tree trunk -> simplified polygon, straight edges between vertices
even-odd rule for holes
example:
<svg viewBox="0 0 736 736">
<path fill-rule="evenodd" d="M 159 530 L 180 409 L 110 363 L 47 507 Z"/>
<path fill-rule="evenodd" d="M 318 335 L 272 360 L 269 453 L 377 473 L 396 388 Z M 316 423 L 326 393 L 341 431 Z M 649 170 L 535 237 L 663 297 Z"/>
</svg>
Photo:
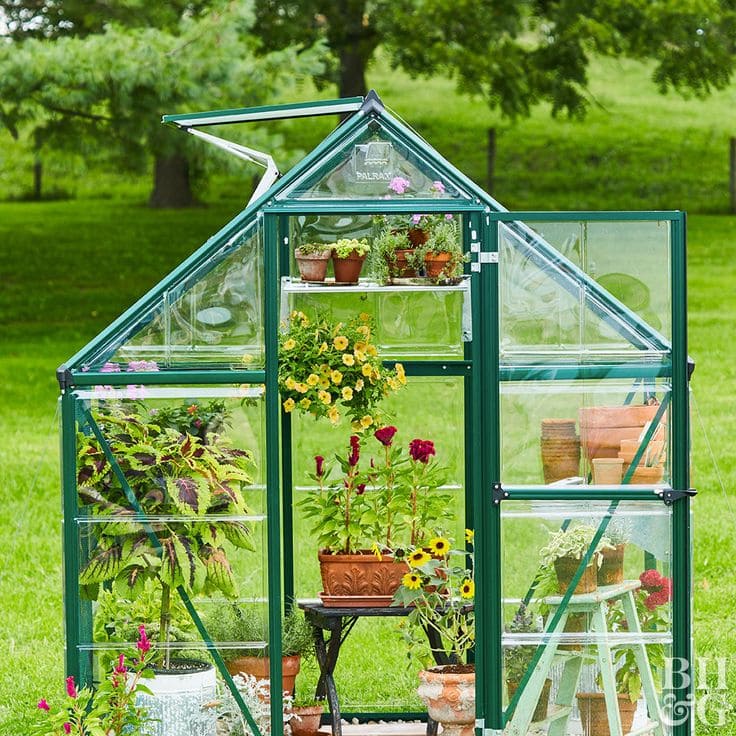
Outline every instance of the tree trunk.
<svg viewBox="0 0 736 736">
<path fill-rule="evenodd" d="M 181 154 L 175 154 L 168 156 L 156 156 L 154 164 L 154 187 L 149 200 L 149 206 L 155 208 L 178 208 L 191 207 L 196 203 L 191 189 L 189 164 L 185 156 Z"/>
<path fill-rule="evenodd" d="M 43 172 L 42 162 L 39 156 L 35 157 L 33 167 L 33 192 L 32 196 L 34 201 L 40 201 L 42 198 L 42 170 Z"/>
<path fill-rule="evenodd" d="M 364 96 L 367 92 L 367 88 L 365 76 L 366 68 L 366 59 L 359 49 L 359 47 L 354 46 L 340 49 L 339 56 L 340 67 L 339 74 L 339 97 L 343 97 Z"/>
</svg>

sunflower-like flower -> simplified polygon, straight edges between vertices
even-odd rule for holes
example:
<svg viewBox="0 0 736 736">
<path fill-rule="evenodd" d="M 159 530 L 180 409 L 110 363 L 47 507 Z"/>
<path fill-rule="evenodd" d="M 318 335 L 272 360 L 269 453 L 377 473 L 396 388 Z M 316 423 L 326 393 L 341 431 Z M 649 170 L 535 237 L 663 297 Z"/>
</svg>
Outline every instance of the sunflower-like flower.
<svg viewBox="0 0 736 736">
<path fill-rule="evenodd" d="M 418 548 L 408 555 L 407 559 L 410 566 L 413 567 L 419 567 L 431 560 L 431 556 L 421 548 Z"/>
<path fill-rule="evenodd" d="M 283 403 L 283 408 L 286 413 L 288 413 L 292 412 L 295 407 L 295 403 L 293 399 L 291 398 L 287 398 Z"/>
<path fill-rule="evenodd" d="M 474 581 L 468 578 L 466 578 L 462 583 L 460 587 L 460 594 L 462 598 L 466 599 L 470 599 L 474 597 Z"/>
<path fill-rule="evenodd" d="M 333 339 L 333 344 L 336 349 L 340 351 L 344 350 L 347 348 L 349 341 L 345 336 L 339 335 Z"/>
<path fill-rule="evenodd" d="M 466 529 L 465 532 L 465 539 L 466 543 L 472 543 L 474 540 L 474 531 L 471 529 Z"/>
<path fill-rule="evenodd" d="M 449 540 L 443 537 L 435 537 L 429 541 L 428 546 L 433 555 L 443 556 L 447 554 L 451 547 Z"/>
<path fill-rule="evenodd" d="M 402 578 L 402 582 L 403 586 L 410 590 L 418 590 L 421 586 L 421 579 L 420 575 L 414 572 L 410 572 L 405 574 Z"/>
</svg>

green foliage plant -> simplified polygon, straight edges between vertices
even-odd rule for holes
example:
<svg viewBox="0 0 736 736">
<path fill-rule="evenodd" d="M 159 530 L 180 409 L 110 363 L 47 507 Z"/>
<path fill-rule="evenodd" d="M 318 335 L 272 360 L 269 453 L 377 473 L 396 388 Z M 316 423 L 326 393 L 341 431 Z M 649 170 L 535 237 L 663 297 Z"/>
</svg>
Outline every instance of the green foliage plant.
<svg viewBox="0 0 736 736">
<path fill-rule="evenodd" d="M 396 251 L 410 249 L 411 245 L 408 239 L 407 231 L 387 226 L 382 228 L 374 240 L 372 246 L 371 270 L 374 279 L 379 283 L 387 283 L 390 273 L 396 270 L 397 266 Z"/>
<path fill-rule="evenodd" d="M 224 518 L 214 525 L 201 518 L 211 515 L 243 515 L 248 513 L 242 487 L 252 482 L 253 458 L 248 451 L 231 447 L 222 435 L 208 434 L 206 444 L 198 437 L 158 425 L 155 416 L 143 408 L 110 401 L 101 403 L 91 411 L 138 505 L 147 516 L 162 518 L 151 523 L 159 544 L 150 539 L 145 525 L 135 520 L 135 506 L 128 497 L 95 435 L 78 433 L 78 493 L 83 512 L 99 522 L 91 525 L 96 544 L 80 573 L 80 583 L 87 597 L 96 598 L 101 584 L 111 583 L 117 594 L 124 598 L 132 598 L 145 589 L 146 581 L 155 581 L 161 592 L 159 635 L 165 667 L 170 664 L 171 592 L 180 585 L 188 595 L 210 594 L 217 590 L 229 597 L 237 596 L 237 587 L 228 555 L 228 546 L 254 550 L 250 526 L 244 521 Z M 184 520 L 168 521 L 171 516 L 181 516 Z"/>
<path fill-rule="evenodd" d="M 540 562 L 544 567 L 551 568 L 557 559 L 564 558 L 582 559 L 591 546 L 593 539 L 597 532 L 597 528 L 591 525 L 581 524 L 572 525 L 567 529 L 552 533 L 547 545 L 540 550 Z M 610 540 L 606 536 L 602 536 L 595 548 L 591 562 L 600 566 L 602 559 L 599 553 L 605 548 L 611 548 Z"/>
<path fill-rule="evenodd" d="M 506 682 L 520 683 L 527 671 L 532 660 L 537 647 L 533 645 L 512 645 L 504 649 L 504 674 Z M 512 634 L 533 633 L 538 633 L 542 631 L 542 626 L 540 618 L 535 616 L 523 602 L 517 610 L 511 622 L 507 627 L 507 632 Z"/>
<path fill-rule="evenodd" d="M 296 254 L 301 256 L 330 254 L 332 249 L 329 244 L 319 243 L 302 243 L 296 250 Z"/>
<path fill-rule="evenodd" d="M 331 247 L 334 257 L 341 259 L 345 259 L 354 255 L 359 256 L 363 256 L 370 252 L 371 246 L 367 239 L 344 238 L 337 241 Z"/>
</svg>

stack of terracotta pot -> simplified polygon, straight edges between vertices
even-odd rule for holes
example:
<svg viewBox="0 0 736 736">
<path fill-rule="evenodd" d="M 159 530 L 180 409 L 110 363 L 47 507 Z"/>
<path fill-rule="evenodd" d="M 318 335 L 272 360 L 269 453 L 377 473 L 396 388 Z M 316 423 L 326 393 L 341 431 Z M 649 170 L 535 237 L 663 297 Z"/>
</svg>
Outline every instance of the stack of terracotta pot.
<svg viewBox="0 0 736 736">
<path fill-rule="evenodd" d="M 623 441 L 638 440 L 646 424 L 653 420 L 659 408 L 657 404 L 643 405 L 604 406 L 580 408 L 579 415 L 581 445 L 589 461 L 599 458 L 617 458 Z"/>
<path fill-rule="evenodd" d="M 644 450 L 629 483 L 651 485 L 661 482 L 664 476 L 664 464 L 666 458 L 663 439 L 651 439 Z M 623 473 L 625 477 L 632 461 L 641 444 L 640 440 L 621 440 L 618 458 L 623 459 Z"/>
<path fill-rule="evenodd" d="M 546 485 L 566 478 L 578 476 L 580 463 L 580 439 L 577 434 L 574 419 L 543 419 L 541 433 L 541 452 L 544 480 Z"/>
</svg>

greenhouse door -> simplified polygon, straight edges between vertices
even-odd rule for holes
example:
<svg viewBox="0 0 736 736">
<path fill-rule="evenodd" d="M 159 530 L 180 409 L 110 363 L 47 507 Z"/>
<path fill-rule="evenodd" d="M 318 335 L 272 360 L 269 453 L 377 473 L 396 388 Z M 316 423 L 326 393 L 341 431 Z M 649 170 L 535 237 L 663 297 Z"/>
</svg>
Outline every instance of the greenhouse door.
<svg viewBox="0 0 736 736">
<path fill-rule="evenodd" d="M 691 732 L 690 644 L 691 571 L 688 398 L 689 369 L 686 344 L 684 214 L 677 212 L 616 213 L 493 213 L 486 215 L 473 256 L 472 271 L 479 276 L 483 363 L 482 422 L 482 498 L 476 514 L 476 577 L 478 733 L 531 734 L 682 734 Z"/>
</svg>

